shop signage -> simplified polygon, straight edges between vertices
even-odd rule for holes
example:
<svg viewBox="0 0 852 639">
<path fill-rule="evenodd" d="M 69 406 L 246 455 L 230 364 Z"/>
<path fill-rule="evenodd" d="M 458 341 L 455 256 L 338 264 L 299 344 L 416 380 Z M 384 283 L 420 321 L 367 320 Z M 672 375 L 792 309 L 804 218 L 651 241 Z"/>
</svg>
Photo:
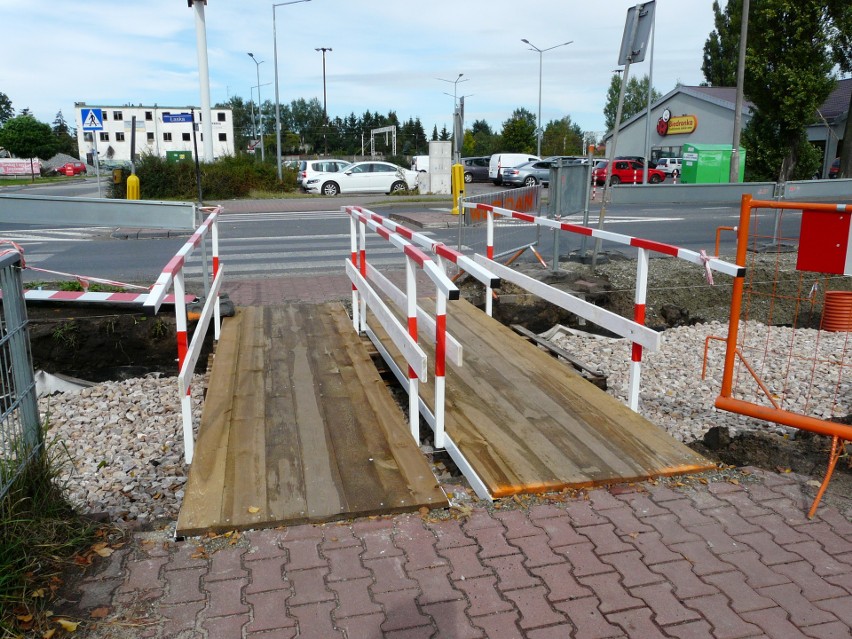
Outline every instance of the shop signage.
<svg viewBox="0 0 852 639">
<path fill-rule="evenodd" d="M 672 116 L 669 109 L 665 109 L 662 115 L 658 120 L 657 125 L 657 133 L 662 136 L 680 134 L 688 134 L 694 132 L 697 128 L 697 116 L 693 115 L 688 115 Z"/>
</svg>

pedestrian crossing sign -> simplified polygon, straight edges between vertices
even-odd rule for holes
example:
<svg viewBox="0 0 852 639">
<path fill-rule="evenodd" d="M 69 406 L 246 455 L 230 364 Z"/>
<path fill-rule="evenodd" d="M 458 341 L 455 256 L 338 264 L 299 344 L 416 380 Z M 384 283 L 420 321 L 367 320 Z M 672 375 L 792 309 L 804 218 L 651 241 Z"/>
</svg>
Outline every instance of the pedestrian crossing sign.
<svg viewBox="0 0 852 639">
<path fill-rule="evenodd" d="M 103 129 L 102 109 L 94 108 L 89 109 L 83 109 L 81 113 L 82 127 L 84 131 L 95 131 Z"/>
</svg>

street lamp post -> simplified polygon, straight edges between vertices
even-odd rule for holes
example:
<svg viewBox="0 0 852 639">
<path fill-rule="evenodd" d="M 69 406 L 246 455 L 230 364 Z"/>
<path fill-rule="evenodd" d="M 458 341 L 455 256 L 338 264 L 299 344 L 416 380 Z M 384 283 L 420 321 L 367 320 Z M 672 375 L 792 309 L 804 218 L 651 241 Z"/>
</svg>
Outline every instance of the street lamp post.
<svg viewBox="0 0 852 639">
<path fill-rule="evenodd" d="M 437 78 L 440 81 L 451 83 L 454 85 L 454 90 L 453 94 L 454 100 L 454 109 L 453 120 L 455 123 L 456 115 L 458 110 L 457 97 L 457 86 L 459 82 L 464 82 L 469 80 L 469 78 L 461 79 L 464 74 L 459 72 L 457 79 L 452 80 Z M 453 145 L 458 149 L 460 146 L 455 138 Z M 455 154 L 455 161 L 458 162 L 458 150 Z M 456 134 L 454 130 L 454 139 Z M 460 133 L 463 137 L 463 132 Z"/>
<path fill-rule="evenodd" d="M 541 119 L 542 93 L 542 77 L 543 53 L 559 47 L 566 46 L 572 43 L 573 41 L 564 42 L 544 49 L 540 49 L 534 45 L 527 39 L 521 39 L 521 41 L 530 46 L 530 50 L 538 51 L 540 59 L 539 88 L 537 127 L 537 155 L 541 157 L 541 144 L 543 129 Z"/>
<path fill-rule="evenodd" d="M 262 106 L 260 94 L 260 89 L 259 66 L 264 61 L 258 61 L 255 57 L 253 53 L 249 52 L 248 55 L 252 58 L 256 65 L 258 96 L 259 123 L 260 131 L 261 157 L 263 162 L 265 160 L 265 156 L 263 136 L 263 121 Z"/>
<path fill-rule="evenodd" d="M 276 7 L 301 3 L 311 1 L 309 0 L 295 0 L 287 2 L 275 3 L 272 5 L 273 13 L 273 28 L 274 50 L 274 65 L 275 103 L 276 127 L 276 141 L 277 169 L 278 179 L 282 180 L 281 138 L 281 130 L 279 100 L 278 65 L 277 46 L 276 20 L 275 19 L 276 13 L 275 11 Z"/>
<path fill-rule="evenodd" d="M 327 120 L 326 87 L 326 52 L 331 52 L 333 48 L 327 47 L 319 47 L 314 50 L 322 53 L 323 71 L 323 125 L 324 129 L 323 133 L 324 141 L 324 153 L 327 157 Z"/>
</svg>

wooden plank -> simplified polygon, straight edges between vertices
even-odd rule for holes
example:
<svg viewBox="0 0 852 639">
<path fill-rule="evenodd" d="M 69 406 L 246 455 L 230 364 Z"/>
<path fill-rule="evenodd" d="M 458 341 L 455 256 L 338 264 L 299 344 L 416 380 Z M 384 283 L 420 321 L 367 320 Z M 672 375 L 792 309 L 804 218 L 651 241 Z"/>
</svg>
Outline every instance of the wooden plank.
<svg viewBox="0 0 852 639">
<path fill-rule="evenodd" d="M 206 507 L 201 516 L 185 519 L 179 534 L 337 519 L 342 517 L 415 510 L 421 506 L 440 507 L 448 503 L 416 443 L 408 435 L 407 424 L 341 305 L 294 304 L 283 307 L 240 310 L 240 339 L 224 332 L 221 344 L 232 360 L 214 360 L 212 380 L 226 374 L 231 381 L 232 404 L 216 403 L 217 416 L 204 409 L 220 434 L 214 457 L 216 484 L 205 485 L 207 495 L 218 489 L 217 508 Z M 199 450 L 196 460 L 208 461 L 209 451 Z M 196 485 L 191 468 L 189 484 Z"/>
<path fill-rule="evenodd" d="M 653 476 L 703 470 L 713 465 L 567 367 L 555 363 L 548 354 L 518 336 L 465 301 L 455 301 L 449 306 L 448 328 L 466 347 L 466 362 L 460 370 L 448 366 L 446 386 L 446 430 L 495 498 L 522 492 L 534 492 L 648 478 Z M 428 406 L 434 411 L 434 391 L 431 381 L 421 386 L 421 395 Z"/>
<path fill-rule="evenodd" d="M 266 520 L 269 514 L 265 512 L 266 492 L 264 405 L 264 377 L 266 368 L 262 317 L 263 309 L 255 307 L 246 308 L 234 390 L 229 447 L 225 473 L 226 491 L 222 509 L 222 523 L 228 527 L 237 528 L 252 527 Z"/>
<path fill-rule="evenodd" d="M 223 319 L 220 337 L 213 360 L 216 364 L 211 372 L 196 443 L 196 454 L 191 466 L 178 518 L 177 529 L 182 534 L 195 534 L 206 530 L 204 522 L 219 520 L 224 492 L 224 474 L 234 385 L 236 378 L 237 355 L 244 316 L 244 310 L 238 309 L 234 317 Z"/>
<path fill-rule="evenodd" d="M 274 307 L 264 313 L 264 332 L 266 343 L 265 411 L 267 508 L 271 522 L 282 522 L 298 513 L 305 518 L 308 509 L 305 493 L 304 472 L 293 398 L 293 378 L 292 355 L 289 344 L 300 339 L 302 325 L 299 321 L 300 315 L 288 307 Z"/>
</svg>

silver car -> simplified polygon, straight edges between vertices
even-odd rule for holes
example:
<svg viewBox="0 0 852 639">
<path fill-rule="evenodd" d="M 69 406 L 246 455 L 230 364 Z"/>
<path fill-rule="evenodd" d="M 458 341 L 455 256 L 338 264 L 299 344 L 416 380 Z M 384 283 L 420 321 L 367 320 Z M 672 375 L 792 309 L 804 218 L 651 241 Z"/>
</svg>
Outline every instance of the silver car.
<svg viewBox="0 0 852 639">
<path fill-rule="evenodd" d="M 552 164 L 550 160 L 538 160 L 521 164 L 515 167 L 501 169 L 501 176 L 503 184 L 514 186 L 534 186 L 540 183 L 546 187 L 549 185 L 550 169 Z"/>
</svg>

